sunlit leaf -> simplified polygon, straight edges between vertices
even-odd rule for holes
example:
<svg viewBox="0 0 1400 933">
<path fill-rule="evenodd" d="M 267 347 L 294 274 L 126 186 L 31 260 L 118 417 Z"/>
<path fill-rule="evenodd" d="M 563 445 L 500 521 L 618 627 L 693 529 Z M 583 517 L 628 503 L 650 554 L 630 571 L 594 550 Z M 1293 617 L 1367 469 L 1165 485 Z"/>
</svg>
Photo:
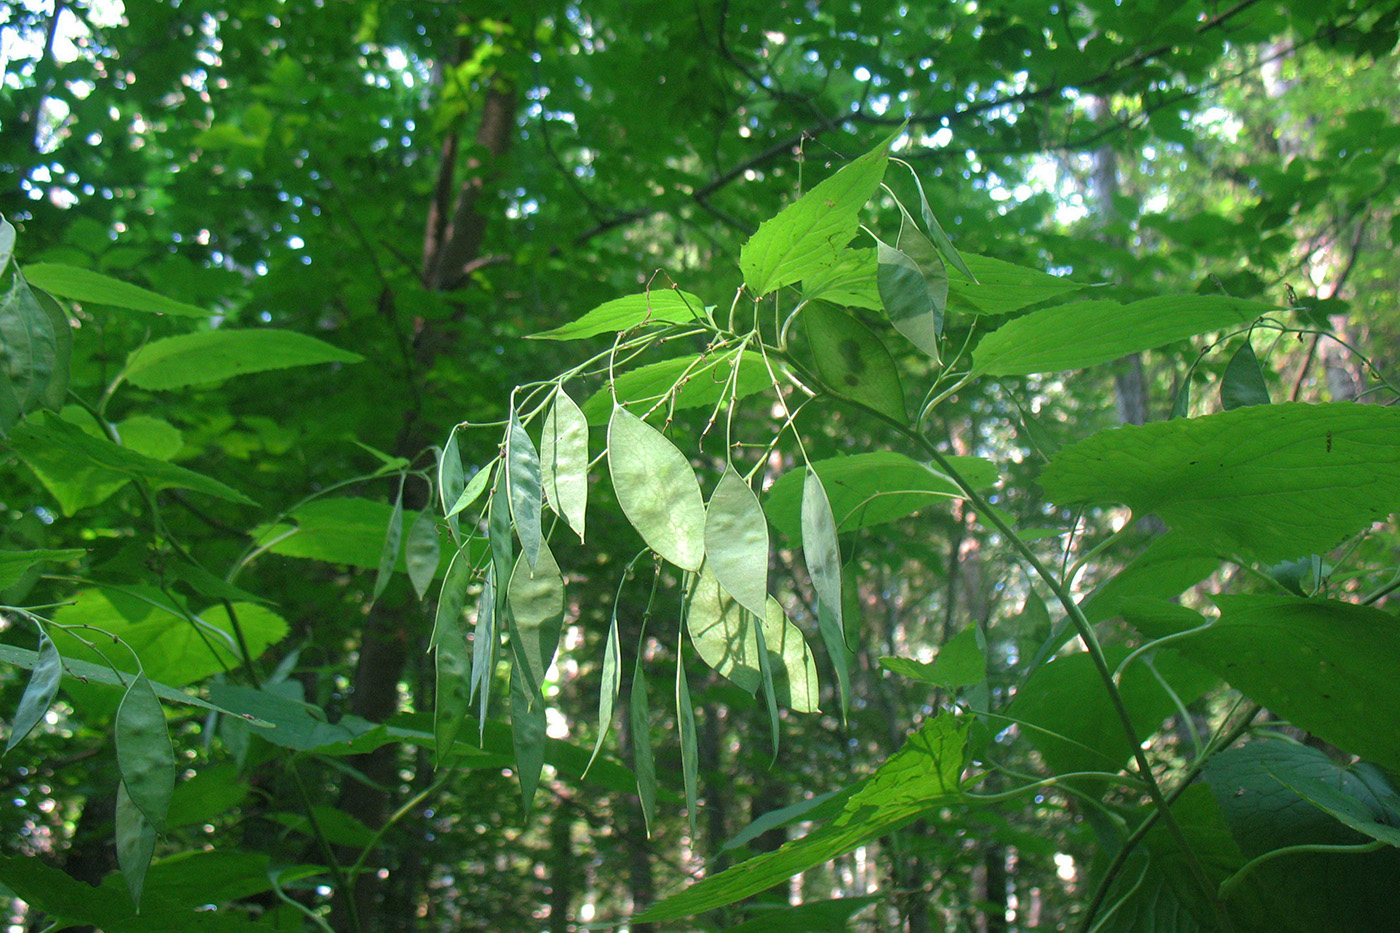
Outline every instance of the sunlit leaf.
<svg viewBox="0 0 1400 933">
<path fill-rule="evenodd" d="M 1085 288 L 1081 284 L 1034 269 L 983 256 L 963 254 L 968 270 L 975 275 L 975 282 L 965 273 L 950 273 L 949 310 L 972 315 L 1001 315 L 1012 314 L 1034 305 Z"/>
<path fill-rule="evenodd" d="M 1396 438 L 1400 436 L 1400 410 L 1376 405 L 1282 403 L 1247 407 L 1206 416 L 1112 429 L 1065 448 L 1043 470 L 1040 481 L 1050 499 L 1062 505 L 1120 503 L 1129 506 L 1137 517 L 1154 512 L 1172 528 L 1222 555 L 1233 553 L 1269 563 L 1330 550 L 1349 535 L 1400 510 L 1400 457 L 1396 456 Z"/>
<path fill-rule="evenodd" d="M 168 298 L 145 289 L 91 270 L 58 263 L 39 263 L 23 267 L 25 276 L 34 285 L 53 295 L 67 299 L 145 312 L 206 319 L 212 316 L 209 310 Z"/>
<path fill-rule="evenodd" d="M 704 301 L 692 294 L 672 288 L 657 288 L 644 293 L 611 300 L 596 308 L 574 321 L 556 328 L 533 335 L 538 339 L 573 340 L 624 331 L 643 324 L 680 324 L 704 321 L 706 317 Z"/>
<path fill-rule="evenodd" d="M 364 360 L 360 355 L 340 349 L 320 340 L 298 332 L 272 329 L 219 329 L 156 340 L 133 351 L 128 360 L 124 375 L 133 384 L 153 391 L 216 383 L 235 376 L 278 369 L 326 363 L 356 363 Z"/>
<path fill-rule="evenodd" d="M 497 461 L 493 461 L 485 467 L 477 471 L 465 485 L 448 511 L 447 518 L 455 521 L 457 515 L 474 503 L 491 482 Z"/>
<path fill-rule="evenodd" d="M 564 519 L 580 538 L 584 540 L 588 491 L 589 437 L 588 423 L 583 412 L 568 394 L 560 388 L 544 420 L 540 451 L 541 470 L 544 492 L 551 507 Z"/>
<path fill-rule="evenodd" d="M 838 457 L 812 463 L 811 467 L 819 476 L 838 530 L 845 532 L 902 518 L 942 499 L 961 497 L 961 491 L 950 478 L 933 468 L 900 454 L 889 451 L 874 451 L 869 453 Z M 765 509 L 771 524 L 795 542 L 803 540 L 803 501 L 807 472 L 794 470 L 782 475 L 767 492 Z M 977 489 L 994 485 L 999 474 L 993 464 L 976 457 L 952 456 L 948 462 Z"/>
<path fill-rule="evenodd" d="M 605 423 L 609 418 L 615 401 L 635 412 L 643 412 L 675 390 L 674 397 L 665 402 L 668 409 L 712 408 L 731 393 L 736 400 L 770 389 L 771 379 L 761 357 L 754 353 L 739 354 L 737 348 L 723 352 L 681 356 L 638 367 L 618 375 L 610 389 L 604 388 L 588 399 L 582 409 L 589 423 Z M 737 364 L 739 373 L 730 378 Z"/>
<path fill-rule="evenodd" d="M 694 471 L 680 450 L 659 432 L 619 405 L 614 410 L 608 428 L 608 460 L 613 484 L 622 512 L 650 548 L 683 570 L 698 570 L 704 555 L 705 506 Z"/>
<path fill-rule="evenodd" d="M 972 686 L 986 679 L 987 666 L 984 648 L 979 642 L 979 631 L 975 625 L 969 625 L 941 646 L 934 662 L 924 663 L 907 657 L 880 657 L 879 662 L 882 667 L 909 678 L 938 687 L 953 688 Z"/>
<path fill-rule="evenodd" d="M 743 607 L 759 617 L 763 615 L 767 601 L 768 554 L 769 542 L 767 521 L 757 497 L 730 464 L 727 468 L 711 496 L 706 512 L 705 547 L 708 568 L 723 589 Z"/>
<path fill-rule="evenodd" d="M 1115 360 L 1127 354 L 1148 350 L 1204 333 L 1241 326 L 1276 309 L 1268 305 L 1221 296 L 1181 295 L 1146 299 L 1125 305 L 1109 300 L 1081 301 L 1058 305 L 1016 318 L 982 339 L 973 350 L 973 375 L 1007 376 L 1080 369 Z"/>
<path fill-rule="evenodd" d="M 772 698 L 776 704 L 804 713 L 819 712 L 820 690 L 815 660 L 800 629 L 790 620 L 778 601 L 769 596 L 762 626 L 763 646 L 772 669 Z"/>
<path fill-rule="evenodd" d="M 838 814 L 821 827 L 796 840 L 710 876 L 661 901 L 633 919 L 637 922 L 659 922 L 693 915 L 746 898 L 902 826 L 914 818 L 958 799 L 967 724 L 947 714 L 927 720 L 902 748 L 855 788 Z"/>
<path fill-rule="evenodd" d="M 859 212 L 876 192 L 885 171 L 890 147 L 905 130 L 901 127 L 877 147 L 856 159 L 762 224 L 740 251 L 740 265 L 747 290 L 757 298 L 785 285 L 791 284 L 834 262 L 837 255 L 857 233 Z"/>
<path fill-rule="evenodd" d="M 761 683 L 758 636 L 758 628 L 755 617 L 724 592 L 707 560 L 693 586 L 685 610 L 686 624 L 691 640 L 703 661 L 719 673 L 750 694 L 755 693 Z"/>
</svg>

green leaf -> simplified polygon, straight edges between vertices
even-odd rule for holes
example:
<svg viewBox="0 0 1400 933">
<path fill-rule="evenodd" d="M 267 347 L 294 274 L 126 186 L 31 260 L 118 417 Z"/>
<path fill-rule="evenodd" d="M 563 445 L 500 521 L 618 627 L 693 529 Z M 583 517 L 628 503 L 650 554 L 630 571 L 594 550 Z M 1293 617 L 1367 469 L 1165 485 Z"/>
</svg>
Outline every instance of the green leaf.
<svg viewBox="0 0 1400 933">
<path fill-rule="evenodd" d="M 148 481 L 153 489 L 181 488 L 244 504 L 256 504 L 237 490 L 211 478 L 184 468 L 149 457 L 103 439 L 89 435 L 76 425 L 52 415 L 46 414 L 28 419 L 13 429 L 10 442 L 18 454 L 33 468 L 35 459 L 49 466 L 43 453 L 53 451 L 61 452 L 68 462 L 81 466 L 95 466 L 134 479 Z"/>
<path fill-rule="evenodd" d="M 806 305 L 802 315 L 818 376 L 833 393 L 871 409 L 901 424 L 908 420 L 903 391 L 895 364 L 883 342 L 867 327 L 853 316 L 818 303 Z"/>
<path fill-rule="evenodd" d="M 583 411 L 561 387 L 557 392 L 544 421 L 540 452 L 543 487 L 547 500 L 556 513 L 566 521 L 582 541 L 585 535 L 586 509 L 588 494 L 589 438 L 588 422 Z"/>
<path fill-rule="evenodd" d="M 1210 549 L 1191 537 L 1171 530 L 1154 541 L 1125 567 L 1102 584 L 1082 603 L 1082 609 L 1090 622 L 1097 623 L 1115 616 L 1122 601 L 1131 597 L 1153 597 L 1171 599 L 1208 577 L 1220 566 L 1221 560 Z"/>
<path fill-rule="evenodd" d="M 9 736 L 5 748 L 6 753 L 20 743 L 44 717 L 56 696 L 62 677 L 63 660 L 46 632 L 41 630 L 39 634 L 39 644 L 36 663 L 11 721 Z"/>
<path fill-rule="evenodd" d="M 1368 835 L 1308 800 L 1322 788 L 1329 801 L 1350 798 L 1340 809 L 1391 828 L 1400 817 L 1391 788 L 1373 780 L 1374 772 L 1366 765 L 1342 766 L 1330 760 L 1324 752 L 1294 742 L 1269 740 L 1250 742 L 1211 757 L 1202 775 L 1219 805 L 1244 856 L 1251 859 L 1290 845 L 1357 845 L 1369 842 Z M 1245 878 L 1259 895 L 1252 930 L 1369 930 L 1392 911 L 1394 880 L 1400 873 L 1400 850 L 1390 848 L 1368 853 L 1300 852 L 1257 863 Z"/>
<path fill-rule="evenodd" d="M 1400 695 L 1390 671 L 1376 659 L 1400 656 L 1400 630 L 1391 614 L 1377 609 L 1330 600 L 1268 595 L 1213 596 L 1221 615 L 1209 628 L 1173 640 L 1174 647 L 1278 715 L 1346 751 L 1393 770 L 1400 770 L 1400 736 L 1393 727 L 1400 714 Z M 1125 603 L 1122 611 L 1128 621 L 1153 638 L 1177 633 L 1205 622 L 1200 616 L 1175 607 L 1170 615 L 1161 611 L 1162 604 L 1144 601 Z"/>
<path fill-rule="evenodd" d="M 249 533 L 254 541 L 274 554 L 316 560 L 366 569 L 377 569 L 382 552 L 385 531 L 392 514 L 392 507 L 383 501 L 354 497 L 317 498 L 300 506 L 286 517 L 293 522 L 259 526 Z M 419 521 L 419 513 L 405 509 L 403 520 L 412 528 Z M 472 548 L 473 561 L 482 551 L 482 542 L 478 539 L 465 545 Z M 395 570 L 406 570 L 406 557 L 401 555 Z M 434 573 L 445 571 L 442 555 Z"/>
<path fill-rule="evenodd" d="M 755 299 L 781 287 L 798 281 L 831 264 L 857 233 L 859 212 L 876 192 L 887 165 L 889 148 L 904 131 L 902 126 L 876 148 L 858 158 L 764 223 L 741 249 L 740 266 L 746 287 Z"/>
<path fill-rule="evenodd" d="M 468 647 L 460 623 L 454 619 L 441 630 L 435 627 L 433 643 L 435 672 L 434 727 L 435 749 L 435 767 L 442 768 L 451 755 L 456 738 L 467 717 L 471 699 L 471 682 L 472 652 Z"/>
<path fill-rule="evenodd" d="M 1078 301 L 1055 306 L 1018 317 L 982 339 L 974 349 L 972 375 L 1008 376 L 1081 369 L 1114 360 L 1128 354 L 1152 349 L 1199 334 L 1244 325 L 1276 309 L 1268 305 L 1221 296 L 1183 295 L 1144 299 L 1127 305 L 1107 300 Z"/>
<path fill-rule="evenodd" d="M 506 442 L 506 465 L 507 487 L 511 518 L 522 547 L 522 552 L 531 568 L 535 567 L 542 544 L 542 495 L 540 461 L 536 448 L 520 421 L 516 412 L 512 411 Z"/>
<path fill-rule="evenodd" d="M 6 293 L 0 297 L 0 437 L 4 437 L 21 416 L 41 406 L 48 396 L 49 385 L 56 375 L 59 351 L 58 338 L 53 323 L 26 283 L 22 275 L 16 275 Z"/>
<path fill-rule="evenodd" d="M 81 549 L 40 549 L 20 551 L 0 550 L 0 593 L 20 580 L 26 571 L 41 563 L 51 561 L 71 561 L 83 558 L 88 552 Z"/>
<path fill-rule="evenodd" d="M 893 672 L 937 687 L 956 688 L 975 685 L 986 679 L 986 657 L 982 646 L 979 642 L 979 632 L 975 624 L 966 627 L 941 647 L 934 662 L 926 663 L 903 657 L 883 657 L 878 660 L 881 666 Z"/>
<path fill-rule="evenodd" d="M 217 383 L 236 376 L 265 371 L 325 363 L 356 363 L 364 360 L 360 355 L 342 350 L 316 338 L 293 331 L 270 329 L 222 329 L 175 336 L 151 342 L 132 352 L 128 359 L 124 375 L 133 385 L 150 390 L 164 390 Z"/>
<path fill-rule="evenodd" d="M 976 276 L 950 275 L 948 310 L 973 315 L 1001 315 L 1012 314 L 1031 306 L 1083 288 L 1080 284 L 1037 270 L 1019 266 L 996 259 L 968 254 L 964 256 L 967 267 Z"/>
<path fill-rule="evenodd" d="M 441 508 L 448 521 L 454 540 L 459 538 L 459 523 L 455 515 L 471 501 L 458 508 L 457 504 L 464 495 L 465 479 L 459 446 L 456 437 L 458 427 L 454 426 L 438 458 L 437 485 Z M 487 481 L 483 480 L 482 486 L 477 489 L 478 496 Z M 490 473 L 489 468 L 479 472 Z"/>
<path fill-rule="evenodd" d="M 926 720 L 899 751 L 856 787 L 841 811 L 825 825 L 796 840 L 710 876 L 665 899 L 633 918 L 635 922 L 660 922 L 689 916 L 739 901 L 890 832 L 917 817 L 958 799 L 967 724 L 947 714 Z"/>
<path fill-rule="evenodd" d="M 675 692 L 677 719 L 688 821 L 691 834 L 695 834 L 698 818 L 698 739 L 693 704 L 690 697 L 683 656 L 683 649 L 679 644 L 677 648 Z"/>
<path fill-rule="evenodd" d="M 405 566 L 416 595 L 421 600 L 425 597 L 437 572 L 441 559 L 440 541 L 432 505 L 429 501 L 411 525 L 406 542 Z"/>
<path fill-rule="evenodd" d="M 599 692 L 598 734 L 585 772 L 585 776 L 600 752 L 611 728 L 616 702 L 620 692 L 622 669 L 622 661 L 620 649 L 620 635 L 617 614 L 617 605 L 615 600 L 605 648 L 601 676 L 602 681 Z"/>
<path fill-rule="evenodd" d="M 70 383 L 73 342 L 73 330 L 66 312 L 53 297 L 41 290 L 31 289 L 34 299 L 47 316 L 54 336 L 55 350 L 51 376 L 40 402 L 42 406 L 53 411 L 61 411 L 66 401 Z"/>
<path fill-rule="evenodd" d="M 921 181 L 911 165 L 905 164 L 909 169 L 919 195 L 921 215 L 929 234 L 933 241 L 955 268 L 975 284 L 978 280 L 976 275 L 956 249 L 933 213 L 928 201 Z"/>
<path fill-rule="evenodd" d="M 739 350 L 732 349 L 720 353 L 682 356 L 639 367 L 619 375 L 614 381 L 611 390 L 605 388 L 592 396 L 582 407 L 589 424 L 607 422 L 615 402 L 635 411 L 645 410 L 675 390 L 674 396 L 667 404 L 670 409 L 713 408 L 731 392 L 736 400 L 767 390 L 773 383 L 761 357 L 753 353 L 740 354 Z M 737 364 L 739 370 L 731 385 L 731 375 Z"/>
<path fill-rule="evenodd" d="M 176 779 L 176 762 L 162 706 L 145 674 L 138 674 L 131 682 L 118 709 L 115 726 L 117 760 L 123 783 L 132 801 L 157 832 L 164 832 L 165 820 Z"/>
<path fill-rule="evenodd" d="M 514 620 L 514 633 L 520 640 L 518 648 L 528 663 L 532 685 L 541 685 L 557 651 L 565 609 L 565 586 L 562 574 L 548 545 L 542 543 L 537 562 L 532 573 L 523 555 L 518 559 L 508 585 L 507 602 Z"/>
<path fill-rule="evenodd" d="M 878 282 L 882 305 L 896 329 L 937 363 L 941 358 L 938 333 L 940 321 L 933 298 L 934 282 L 927 279 L 919 264 L 905 252 L 877 240 Z M 947 277 L 944 272 L 941 282 L 946 302 Z"/>
<path fill-rule="evenodd" d="M 153 856 L 157 830 L 136 804 L 128 791 L 125 783 L 119 783 L 114 817 L 115 839 L 118 865 L 125 880 L 133 904 L 139 907 L 141 900 L 147 872 Z"/>
<path fill-rule="evenodd" d="M 1222 378 L 1220 389 L 1222 408 L 1226 410 L 1255 405 L 1270 404 L 1271 400 L 1262 369 L 1247 336 L 1228 362 Z"/>
<path fill-rule="evenodd" d="M 1039 751 L 1049 769 L 1059 774 L 1089 771 L 1119 772 L 1132 757 L 1134 744 L 1155 733 L 1165 719 L 1178 710 L 1174 700 L 1144 661 L 1136 660 L 1125 669 L 1118 689 L 1138 733 L 1130 742 L 1089 653 L 1079 652 L 1055 658 L 1032 673 L 1007 709 L 1006 716 L 1024 723 L 1022 732 Z M 1217 683 L 1216 678 L 1180 655 L 1163 649 L 1149 662 L 1183 701 L 1188 704 Z M 1116 668 L 1128 654 L 1128 648 L 1115 646 L 1105 649 L 1110 668 Z"/>
<path fill-rule="evenodd" d="M 2 274 L 11 261 L 17 237 L 15 228 L 8 220 L 0 215 L 0 274 Z"/>
<path fill-rule="evenodd" d="M 547 720 L 544 700 L 527 683 L 519 668 L 513 666 L 511 676 L 511 721 L 515 764 L 521 787 L 523 812 L 528 815 L 538 786 L 545 759 L 545 747 L 547 735 Z"/>
<path fill-rule="evenodd" d="M 763 649 L 770 666 L 772 683 L 765 682 L 765 691 L 772 687 L 771 698 L 773 702 L 798 712 L 811 713 L 819 712 L 820 689 L 815 660 L 800 629 L 791 621 L 777 600 L 769 596 L 761 630 Z"/>
<path fill-rule="evenodd" d="M 436 646 L 441 638 L 445 637 L 455 630 L 460 633 L 462 617 L 472 577 L 473 559 L 467 547 L 463 546 L 454 552 L 443 580 L 434 617 L 434 626 L 430 637 L 429 648 Z"/>
<path fill-rule="evenodd" d="M 213 315 L 209 310 L 164 297 L 148 290 L 90 270 L 57 263 L 40 263 L 24 267 L 25 277 L 34 285 L 53 295 L 67 299 L 151 313 L 206 319 Z"/>
<path fill-rule="evenodd" d="M 809 465 L 804 471 L 803 489 L 801 501 L 801 538 L 806 567 L 818 600 L 819 629 L 836 674 L 843 721 L 848 709 L 850 653 L 844 639 L 841 561 L 835 520 L 821 478 Z M 770 514 L 775 510 L 770 490 Z"/>
<path fill-rule="evenodd" d="M 720 586 L 744 608 L 761 618 L 766 610 L 769 546 L 768 525 L 758 498 L 729 463 L 711 497 L 706 513 L 705 536 L 706 564 Z"/>
<path fill-rule="evenodd" d="M 636 776 L 637 790 L 649 839 L 654 825 L 657 788 L 653 751 L 651 741 L 647 682 L 640 647 L 635 665 L 629 699 L 630 709 L 631 744 L 633 756 L 633 769 Z"/>
<path fill-rule="evenodd" d="M 704 322 L 707 318 L 704 302 L 695 295 L 676 289 L 656 289 L 644 293 L 611 300 L 592 310 L 573 322 L 533 335 L 536 339 L 573 340 L 625 331 L 641 325 L 658 324 L 682 324 L 692 322 Z"/>
<path fill-rule="evenodd" d="M 621 406 L 614 409 L 608 428 L 608 459 L 612 481 L 622 512 L 650 548 L 675 565 L 686 570 L 699 570 L 704 554 L 705 507 L 694 471 L 680 450 L 660 433 Z"/>
<path fill-rule="evenodd" d="M 819 475 L 839 532 L 845 532 L 872 526 L 907 516 L 940 499 L 961 497 L 961 491 L 951 479 L 935 469 L 892 451 L 875 451 L 869 453 L 838 457 L 812 463 L 811 468 Z M 765 510 L 773 526 L 796 542 L 802 540 L 802 501 L 806 484 L 805 471 L 790 471 L 778 479 L 768 491 Z M 977 457 L 952 456 L 947 459 L 976 488 L 992 487 L 997 481 L 996 467 Z"/>
<path fill-rule="evenodd" d="M 403 528 L 403 511 L 402 502 L 403 484 L 401 480 L 389 521 L 386 528 L 385 537 L 379 561 L 370 605 L 377 601 L 388 583 L 400 554 Z"/>
<path fill-rule="evenodd" d="M 754 615 L 746 610 L 722 589 L 707 559 L 690 592 L 685 611 L 686 627 L 699 655 L 709 666 L 751 695 L 755 693 L 762 682 L 759 655 L 758 628 Z"/>
<path fill-rule="evenodd" d="M 878 285 L 878 266 L 876 249 L 846 249 L 840 252 L 832 264 L 817 270 L 802 280 L 802 294 L 804 301 L 821 300 L 837 306 L 856 307 L 874 311 L 884 311 Z"/>
<path fill-rule="evenodd" d="M 448 511 L 447 516 L 448 520 L 454 520 L 459 513 L 472 505 L 491 482 L 495 465 L 494 461 L 476 472 L 461 490 Z"/>
<path fill-rule="evenodd" d="M 1400 410 L 1375 405 L 1284 403 L 1238 409 L 1202 417 L 1111 429 L 1063 449 L 1042 472 L 1041 483 L 1050 499 L 1062 505 L 1113 503 L 1128 504 L 1136 517 L 1155 512 L 1173 529 L 1197 541 L 1202 548 L 1271 563 L 1330 550 L 1344 538 L 1400 509 L 1400 463 L 1396 438 L 1400 436 Z"/>
<path fill-rule="evenodd" d="M 223 683 L 211 683 L 207 688 L 210 698 L 220 709 L 229 710 L 234 718 L 246 721 L 252 716 L 255 734 L 277 747 L 297 751 L 342 755 L 352 753 L 350 742 L 378 727 L 361 717 L 346 715 L 334 724 L 327 722 L 323 709 L 300 700 L 300 684 L 285 682 L 260 689 Z"/>
<path fill-rule="evenodd" d="M 472 647 L 473 651 L 470 690 L 471 697 L 479 697 L 478 718 L 481 724 L 481 734 L 483 738 L 488 717 L 493 674 L 496 667 L 500 642 L 496 621 L 497 588 L 495 582 L 495 570 L 493 566 L 488 569 L 479 600 Z"/>
<path fill-rule="evenodd" d="M 861 897 L 838 897 L 828 900 L 809 901 L 797 906 L 754 904 L 751 910 L 755 918 L 733 926 L 725 926 L 725 933 L 847 933 L 853 915 L 869 906 L 879 903 L 883 899 L 879 894 Z"/>
</svg>

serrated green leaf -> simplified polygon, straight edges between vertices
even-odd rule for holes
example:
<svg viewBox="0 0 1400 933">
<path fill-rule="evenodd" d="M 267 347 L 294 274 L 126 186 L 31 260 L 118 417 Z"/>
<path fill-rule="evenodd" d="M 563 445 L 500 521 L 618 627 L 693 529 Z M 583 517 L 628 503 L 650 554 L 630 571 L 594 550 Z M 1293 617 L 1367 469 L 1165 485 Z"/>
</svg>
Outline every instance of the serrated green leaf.
<svg viewBox="0 0 1400 933">
<path fill-rule="evenodd" d="M 942 646 L 934 662 L 926 663 L 903 657 L 883 657 L 878 660 L 882 667 L 912 679 L 938 687 L 957 688 L 975 685 L 986 679 L 986 657 L 978 638 L 979 633 L 976 625 L 969 625 Z"/>
<path fill-rule="evenodd" d="M 1374 405 L 1281 403 L 1140 426 L 1126 426 L 1101 433 L 1063 449 L 1042 472 L 1041 484 L 1050 498 L 1061 505 L 1119 503 L 1129 506 L 1136 517 L 1154 512 L 1173 528 L 1221 554 L 1235 554 L 1269 563 L 1330 550 L 1349 535 L 1400 509 L 1400 464 L 1396 438 L 1400 436 L 1400 410 Z"/>
<path fill-rule="evenodd" d="M 550 505 L 569 525 L 582 541 L 585 535 L 586 513 L 588 494 L 589 435 L 588 422 L 582 410 L 562 388 L 557 393 L 544 422 L 540 451 L 541 470 L 544 493 Z"/>
<path fill-rule="evenodd" d="M 589 424 L 604 423 L 609 419 L 615 401 L 635 412 L 645 410 L 675 390 L 674 398 L 666 402 L 669 409 L 713 408 L 730 392 L 737 400 L 771 388 L 771 378 L 760 356 L 753 353 L 741 354 L 736 348 L 721 353 L 682 356 L 639 367 L 619 375 L 610 389 L 601 390 L 586 401 L 582 408 Z M 731 382 L 731 376 L 736 365 L 739 371 Z"/>
<path fill-rule="evenodd" d="M 50 561 L 69 561 L 83 558 L 87 552 L 80 549 L 40 549 L 20 551 L 0 550 L 0 592 L 17 583 L 26 571 L 40 563 Z"/>
<path fill-rule="evenodd" d="M 508 585 L 507 601 L 514 623 L 513 636 L 519 639 L 518 650 L 527 662 L 529 669 L 528 684 L 541 685 L 557 651 L 565 609 L 565 588 L 563 576 L 548 545 L 542 543 L 533 572 L 528 566 L 523 554 L 516 564 Z"/>
<path fill-rule="evenodd" d="M 133 351 L 128 359 L 124 375 L 133 385 L 150 390 L 164 390 L 217 383 L 239 375 L 324 363 L 358 363 L 364 358 L 299 332 L 273 329 L 219 329 L 156 340 Z"/>
<path fill-rule="evenodd" d="M 837 457 L 810 464 L 820 478 L 839 532 L 846 532 L 901 518 L 942 499 L 962 497 L 961 491 L 951 479 L 935 469 L 892 451 L 875 451 L 846 457 Z M 796 543 L 802 540 L 802 502 L 806 484 L 805 471 L 789 471 L 777 480 L 767 492 L 765 510 L 771 523 Z M 975 488 L 985 488 L 996 484 L 998 476 L 995 465 L 976 457 L 953 456 L 948 460 Z"/>
<path fill-rule="evenodd" d="M 11 721 L 5 752 L 9 751 L 22 741 L 44 717 L 56 696 L 62 677 L 62 659 L 47 633 L 41 630 L 39 634 L 39 644 L 36 663 Z"/>
<path fill-rule="evenodd" d="M 614 409 L 608 428 L 608 459 L 612 481 L 622 512 L 650 548 L 675 565 L 686 570 L 699 570 L 704 554 L 705 507 L 694 471 L 680 450 L 660 433 L 621 406 Z"/>
<path fill-rule="evenodd" d="M 889 148 L 905 130 L 901 127 L 874 149 L 858 158 L 761 225 L 741 249 L 740 266 L 746 287 L 756 299 L 778 288 L 798 281 L 831 264 L 858 231 L 858 213 L 876 192 L 887 165 Z"/>
<path fill-rule="evenodd" d="M 796 840 L 710 876 L 661 901 L 633 919 L 637 922 L 658 922 L 692 916 L 748 897 L 895 829 L 917 817 L 957 799 L 964 755 L 966 724 L 947 714 L 927 720 L 909 739 L 905 746 L 856 787 L 839 813 L 821 827 Z"/>
<path fill-rule="evenodd" d="M 1118 689 L 1138 733 L 1130 742 L 1089 653 L 1079 652 L 1054 658 L 1031 675 L 1005 712 L 1008 717 L 1026 724 L 1021 731 L 1039 751 L 1047 766 L 1058 774 L 1092 771 L 1118 772 L 1132 757 L 1134 744 L 1155 733 L 1165 719 L 1178 710 L 1172 697 L 1145 663 L 1135 662 L 1125 669 Z M 1187 705 L 1217 683 L 1216 677 L 1179 654 L 1160 649 L 1150 663 Z M 1129 653 L 1126 647 L 1113 646 L 1104 650 L 1111 668 L 1116 668 Z"/>
<path fill-rule="evenodd" d="M 122 781 L 135 805 L 158 832 L 164 832 L 165 820 L 176 779 L 176 761 L 162 707 L 145 675 L 139 673 L 131 682 L 118 709 L 115 726 L 117 759 Z"/>
<path fill-rule="evenodd" d="M 1247 336 L 1227 364 L 1220 386 L 1221 407 L 1226 410 L 1255 405 L 1270 404 L 1271 400 L 1262 369 Z"/>
<path fill-rule="evenodd" d="M 873 311 L 884 310 L 878 287 L 878 264 L 875 248 L 862 249 L 848 249 L 841 251 L 830 265 L 817 270 L 802 280 L 802 294 L 805 301 L 821 300 L 837 306 L 862 308 Z"/>
<path fill-rule="evenodd" d="M 720 586 L 744 608 L 760 618 L 766 610 L 769 545 L 768 524 L 757 496 L 731 465 L 727 467 L 711 497 L 706 512 L 705 535 L 706 564 Z"/>
<path fill-rule="evenodd" d="M 573 340 L 625 331 L 644 324 L 680 324 L 706 321 L 705 303 L 695 295 L 675 289 L 655 289 L 644 293 L 611 300 L 592 310 L 573 322 L 533 335 L 535 339 Z"/>
<path fill-rule="evenodd" d="M 411 583 L 420 601 L 425 597 L 435 577 L 441 560 L 440 543 L 436 520 L 431 502 L 427 502 L 411 525 L 407 538 L 404 562 Z"/>
<path fill-rule="evenodd" d="M 181 488 L 244 504 L 257 504 L 237 490 L 202 474 L 144 455 L 106 440 L 89 435 L 77 426 L 50 414 L 44 413 L 26 420 L 11 431 L 10 444 L 26 462 L 42 458 L 43 452 L 58 450 L 76 464 L 94 466 L 135 479 L 149 482 L 153 489 Z"/>
<path fill-rule="evenodd" d="M 973 375 L 1009 376 L 1080 369 L 1111 361 L 1131 353 L 1148 350 L 1204 333 L 1241 326 L 1277 309 L 1268 305 L 1221 296 L 1183 295 L 1144 299 L 1127 305 L 1105 299 L 1073 302 L 1033 312 L 1014 319 L 982 339 L 973 351 Z"/>
<path fill-rule="evenodd" d="M 516 412 L 512 411 L 506 444 L 506 462 L 507 488 L 511 518 L 524 555 L 530 567 L 535 567 L 542 544 L 542 495 L 540 463 L 536 447 L 521 423 Z"/>
<path fill-rule="evenodd" d="M 145 312 L 206 319 L 213 315 L 206 309 L 171 299 L 148 290 L 90 270 L 57 263 L 39 263 L 24 267 L 24 275 L 34 285 L 53 295 L 68 299 Z"/>
<path fill-rule="evenodd" d="M 386 528 L 384 542 L 379 560 L 371 601 L 371 605 L 377 601 L 391 578 L 393 569 L 399 558 L 403 534 L 403 509 L 402 504 L 403 482 L 401 481 L 389 521 Z"/>
<path fill-rule="evenodd" d="M 806 305 L 802 315 L 818 376 L 833 393 L 862 405 L 903 424 L 908 420 L 903 390 L 895 364 L 887 349 L 874 332 L 849 314 L 817 303 Z"/>
<path fill-rule="evenodd" d="M 1376 659 L 1400 657 L 1400 631 L 1389 612 L 1332 600 L 1268 595 L 1213 596 L 1221 615 L 1210 627 L 1174 640 L 1172 646 L 1280 716 L 1344 750 L 1393 770 L 1400 770 L 1400 736 L 1393 727 L 1400 714 L 1400 695 L 1388 668 Z M 1203 623 L 1204 619 L 1177 606 L 1165 613 L 1167 604 L 1129 601 L 1122 604 L 1122 613 L 1129 622 L 1153 638 L 1177 633 Z"/>
<path fill-rule="evenodd" d="M 972 315 L 1007 315 L 1062 295 L 1083 289 L 1083 285 L 1037 270 L 982 256 L 966 254 L 964 258 L 969 271 L 975 274 L 975 281 L 965 273 L 950 275 L 949 310 Z"/>
</svg>

